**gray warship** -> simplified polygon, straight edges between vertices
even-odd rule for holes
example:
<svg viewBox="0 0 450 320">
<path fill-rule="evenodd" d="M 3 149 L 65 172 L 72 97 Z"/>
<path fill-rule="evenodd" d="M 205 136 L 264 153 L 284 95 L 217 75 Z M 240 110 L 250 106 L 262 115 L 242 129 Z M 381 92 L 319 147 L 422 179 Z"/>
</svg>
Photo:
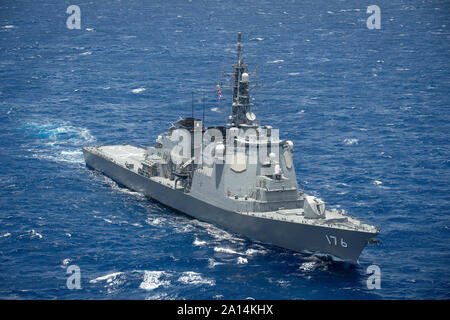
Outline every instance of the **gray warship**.
<svg viewBox="0 0 450 320">
<path fill-rule="evenodd" d="M 126 144 L 82 147 L 87 167 L 97 170 L 122 185 L 187 215 L 216 225 L 254 240 L 299 252 L 310 253 L 356 264 L 362 251 L 368 243 L 375 242 L 379 231 L 376 227 L 366 224 L 335 209 L 329 211 L 321 199 L 310 195 L 299 189 L 293 162 L 294 147 L 292 141 L 279 139 L 278 131 L 267 125 L 260 125 L 252 109 L 253 104 L 250 95 L 250 76 L 241 54 L 241 33 L 238 33 L 237 52 L 237 61 L 233 66 L 234 70 L 231 88 L 233 92 L 231 112 L 226 126 L 204 127 L 202 120 L 193 117 L 181 118 L 165 132 L 158 136 L 154 145 L 146 148 Z"/>
</svg>

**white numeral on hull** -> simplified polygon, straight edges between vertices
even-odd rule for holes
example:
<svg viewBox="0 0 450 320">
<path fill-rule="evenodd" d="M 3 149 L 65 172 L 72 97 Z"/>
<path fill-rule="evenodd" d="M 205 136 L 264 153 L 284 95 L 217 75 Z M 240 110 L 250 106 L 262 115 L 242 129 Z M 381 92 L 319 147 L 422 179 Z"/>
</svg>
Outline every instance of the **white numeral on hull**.
<svg viewBox="0 0 450 320">
<path fill-rule="evenodd" d="M 338 241 L 338 237 L 330 235 L 325 235 L 330 246 L 331 245 L 336 246 L 340 246 L 344 248 L 347 248 L 347 244 L 342 237 L 341 239 L 340 237 L 340 241 Z"/>
</svg>

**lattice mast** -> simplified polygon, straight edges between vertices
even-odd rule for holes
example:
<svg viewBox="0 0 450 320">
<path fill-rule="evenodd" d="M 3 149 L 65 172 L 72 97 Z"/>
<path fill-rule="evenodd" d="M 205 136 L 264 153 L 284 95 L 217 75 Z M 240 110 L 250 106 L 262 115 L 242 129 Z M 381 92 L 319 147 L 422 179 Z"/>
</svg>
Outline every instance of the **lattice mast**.
<svg viewBox="0 0 450 320">
<path fill-rule="evenodd" d="M 233 95 L 232 104 L 232 112 L 230 118 L 230 126 L 255 126 L 255 116 L 251 109 L 252 104 L 250 101 L 249 84 L 250 86 L 249 75 L 246 70 L 248 66 L 243 60 L 241 56 L 241 51 L 242 47 L 241 40 L 241 32 L 238 33 L 237 52 L 238 62 L 232 65 L 235 70 L 234 75 Z"/>
</svg>

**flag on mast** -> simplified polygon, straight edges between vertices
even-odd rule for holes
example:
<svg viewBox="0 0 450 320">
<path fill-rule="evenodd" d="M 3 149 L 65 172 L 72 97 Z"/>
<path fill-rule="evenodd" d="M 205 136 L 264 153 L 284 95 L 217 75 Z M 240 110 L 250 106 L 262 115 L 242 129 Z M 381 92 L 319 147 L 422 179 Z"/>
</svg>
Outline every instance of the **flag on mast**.
<svg viewBox="0 0 450 320">
<path fill-rule="evenodd" d="M 217 85 L 216 88 L 217 88 L 218 98 L 220 100 L 222 96 L 221 90 L 220 89 L 220 85 Z"/>
</svg>

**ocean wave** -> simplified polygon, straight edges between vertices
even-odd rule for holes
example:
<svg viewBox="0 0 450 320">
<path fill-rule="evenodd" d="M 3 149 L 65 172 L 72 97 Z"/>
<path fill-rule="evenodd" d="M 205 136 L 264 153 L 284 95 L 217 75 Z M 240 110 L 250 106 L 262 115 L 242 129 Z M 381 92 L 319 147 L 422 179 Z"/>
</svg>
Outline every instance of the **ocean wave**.
<svg viewBox="0 0 450 320">
<path fill-rule="evenodd" d="M 137 227 L 143 227 L 142 224 L 138 223 L 128 223 L 131 225 Z"/>
<path fill-rule="evenodd" d="M 141 93 L 142 92 L 146 91 L 146 88 L 142 87 L 138 88 L 131 90 L 132 93 L 137 94 Z"/>
<path fill-rule="evenodd" d="M 184 224 L 181 225 L 179 224 L 174 224 L 174 231 L 177 233 L 189 233 L 193 231 L 194 230 L 194 226 L 192 224 L 188 223 Z"/>
<path fill-rule="evenodd" d="M 277 280 L 276 283 L 282 287 L 285 288 L 290 286 L 290 281 L 284 280 Z"/>
<path fill-rule="evenodd" d="M 182 274 L 178 279 L 179 282 L 190 285 L 201 285 L 205 284 L 206 285 L 213 286 L 215 285 L 215 281 L 213 279 L 203 278 L 201 274 L 196 272 L 191 271 L 187 271 L 182 273 Z"/>
<path fill-rule="evenodd" d="M 245 255 L 250 256 L 257 254 L 266 254 L 267 252 L 267 250 L 262 250 L 252 249 L 248 249 L 247 251 L 246 249 Z"/>
<path fill-rule="evenodd" d="M 244 240 L 235 236 L 234 236 L 230 233 L 211 224 L 198 220 L 194 220 L 190 222 L 201 227 L 211 236 L 217 241 L 229 241 L 233 243 L 240 243 L 244 242 Z"/>
<path fill-rule="evenodd" d="M 82 151 L 78 150 L 74 150 L 72 151 L 61 151 L 59 156 L 54 159 L 56 161 L 64 162 L 77 163 L 84 163 L 84 160 Z"/>
<path fill-rule="evenodd" d="M 60 141 L 60 143 L 68 142 L 75 143 L 90 143 L 95 141 L 95 138 L 91 135 L 89 130 L 85 128 L 73 126 L 68 122 L 53 123 L 49 122 L 45 123 L 29 122 L 25 124 L 24 128 L 28 131 L 36 136 L 36 138 L 42 139 L 46 139 L 50 141 Z"/>
<path fill-rule="evenodd" d="M 222 265 L 225 263 L 221 262 L 218 262 L 213 259 L 214 258 L 209 258 L 208 261 L 208 268 L 213 268 L 218 265 Z"/>
<path fill-rule="evenodd" d="M 317 263 L 315 262 L 305 262 L 300 265 L 299 270 L 304 271 L 310 271 L 314 270 L 317 265 Z"/>
<path fill-rule="evenodd" d="M 109 274 L 102 276 L 101 276 L 97 278 L 90 280 L 89 283 L 95 283 L 103 281 L 105 281 L 108 283 L 112 283 L 118 276 L 123 274 L 123 272 L 116 272 L 114 273 Z"/>
<path fill-rule="evenodd" d="M 46 160 L 54 162 L 59 162 L 76 163 L 80 164 L 84 162 L 83 158 L 81 157 L 75 157 L 73 156 L 67 157 L 67 155 L 62 154 L 52 155 L 36 153 L 32 153 L 34 154 L 30 155 L 34 158 L 42 160 Z"/>
<path fill-rule="evenodd" d="M 208 242 L 204 241 L 201 241 L 197 238 L 196 237 L 193 243 L 193 245 L 198 246 L 202 246 L 206 244 Z"/>
<path fill-rule="evenodd" d="M 144 271 L 144 278 L 142 282 L 139 286 L 139 288 L 146 290 L 153 290 L 161 286 L 166 286 L 170 285 L 170 281 L 168 280 L 162 280 L 161 277 L 166 274 L 164 271 Z"/>
<path fill-rule="evenodd" d="M 340 12 L 353 12 L 351 11 L 357 12 L 361 11 L 361 9 L 341 9 Z"/>
<path fill-rule="evenodd" d="M 161 293 L 157 293 L 157 294 L 145 297 L 145 300 L 173 300 L 177 299 L 176 296 L 169 296 L 167 293 L 163 292 Z"/>
<path fill-rule="evenodd" d="M 33 229 L 32 230 L 28 232 L 30 232 L 30 237 L 31 239 L 36 238 L 42 239 L 43 237 L 44 236 Z"/>
<path fill-rule="evenodd" d="M 148 225 L 157 226 L 161 224 L 166 222 L 167 220 L 163 218 L 157 217 L 148 217 L 145 221 Z"/>
<path fill-rule="evenodd" d="M 79 164 L 84 163 L 81 147 L 85 145 L 90 144 L 95 141 L 95 138 L 93 137 L 88 129 L 74 126 L 67 122 L 59 123 L 43 123 L 29 122 L 23 128 L 32 135 L 36 139 L 34 143 L 31 144 L 27 150 L 31 153 L 31 157 L 43 160 L 48 160 L 54 162 L 58 162 L 75 163 Z"/>
<path fill-rule="evenodd" d="M 258 254 L 264 254 L 268 252 L 264 250 L 251 249 L 248 249 L 244 252 L 240 252 L 235 250 L 228 247 L 214 247 L 214 251 L 217 252 L 222 253 L 239 255 L 244 256 L 252 256 Z"/>
<path fill-rule="evenodd" d="M 243 253 L 238 252 L 230 248 L 218 247 L 214 247 L 214 251 L 217 252 L 231 254 L 243 255 Z"/>
<path fill-rule="evenodd" d="M 242 257 L 238 257 L 237 260 L 237 264 L 246 264 L 248 263 L 248 259 Z"/>
<path fill-rule="evenodd" d="M 359 140 L 355 138 L 348 138 L 344 140 L 344 144 L 347 145 L 355 145 L 359 143 Z"/>
</svg>

